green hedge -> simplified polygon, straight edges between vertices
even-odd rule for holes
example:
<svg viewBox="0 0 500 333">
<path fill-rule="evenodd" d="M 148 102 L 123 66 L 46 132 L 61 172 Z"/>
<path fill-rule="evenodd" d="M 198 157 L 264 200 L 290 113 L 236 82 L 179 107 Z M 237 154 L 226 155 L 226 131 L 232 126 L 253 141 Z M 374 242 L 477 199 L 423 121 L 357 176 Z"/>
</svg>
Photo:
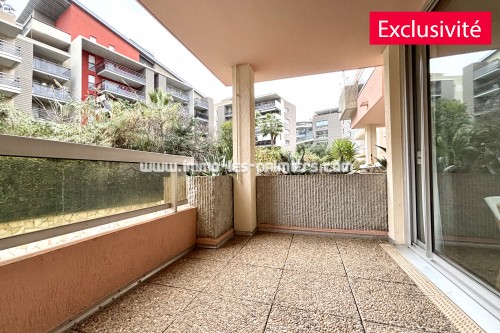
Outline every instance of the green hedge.
<svg viewBox="0 0 500 333">
<path fill-rule="evenodd" d="M 76 212 L 80 212 L 127 205 L 144 204 L 164 199 L 163 178 L 167 173 L 144 173 L 139 170 L 139 164 L 128 163 L 26 158 L 12 157 L 0 157 L 0 222 L 4 222 Z"/>
</svg>

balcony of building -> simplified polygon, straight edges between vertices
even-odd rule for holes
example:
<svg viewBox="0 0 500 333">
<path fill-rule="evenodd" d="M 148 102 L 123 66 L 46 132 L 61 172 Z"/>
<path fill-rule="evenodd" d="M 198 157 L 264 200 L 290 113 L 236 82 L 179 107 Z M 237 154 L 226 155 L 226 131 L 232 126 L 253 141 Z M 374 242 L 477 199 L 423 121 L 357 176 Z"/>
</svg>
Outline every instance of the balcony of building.
<svg viewBox="0 0 500 333">
<path fill-rule="evenodd" d="M 255 112 L 262 113 L 260 114 L 265 114 L 270 112 L 275 113 L 281 113 L 282 112 L 280 103 L 276 100 L 271 101 L 259 102 L 255 104 Z"/>
<path fill-rule="evenodd" d="M 0 28 L 1 34 L 6 36 L 10 38 L 15 38 L 22 32 L 23 28 L 21 25 L 16 22 L 16 20 L 15 15 L 0 10 Z"/>
<path fill-rule="evenodd" d="M 0 72 L 0 93 L 4 96 L 10 98 L 15 96 L 21 93 L 21 85 L 20 78 L 16 76 Z"/>
<path fill-rule="evenodd" d="M 194 105 L 195 109 L 207 111 L 209 110 L 209 106 L 208 102 L 198 98 L 195 98 L 194 103 Z"/>
<path fill-rule="evenodd" d="M 96 85 L 95 90 L 100 94 L 106 94 L 111 96 L 111 97 L 124 99 L 130 101 L 146 101 L 146 96 L 144 92 L 135 89 L 125 85 L 123 85 L 112 81 L 104 80 Z"/>
<path fill-rule="evenodd" d="M 12 42 L 8 42 L 4 40 L 0 39 L 0 67 L 11 69 L 13 69 L 22 62 L 21 48 Z"/>
<path fill-rule="evenodd" d="M 35 81 L 32 85 L 32 97 L 45 101 L 56 101 L 62 103 L 68 103 L 71 99 L 71 93 L 67 89 L 53 86 L 54 85 L 49 85 L 45 83 Z"/>
<path fill-rule="evenodd" d="M 209 116 L 207 112 L 200 111 L 196 109 L 194 115 L 195 119 L 198 119 L 202 121 L 207 122 L 209 121 Z"/>
<path fill-rule="evenodd" d="M 476 81 L 474 85 L 474 98 L 487 97 L 495 96 L 499 94 L 500 90 L 500 75 L 497 76 L 497 77 L 487 81 Z"/>
<path fill-rule="evenodd" d="M 53 26 L 39 20 L 34 17 L 30 17 L 29 21 L 24 25 L 23 35 L 32 39 L 53 47 L 60 50 L 67 51 L 71 43 L 71 35 Z"/>
<path fill-rule="evenodd" d="M 315 141 L 314 140 L 314 136 L 312 131 L 311 131 L 307 133 L 299 133 L 296 138 L 297 144 L 302 143 L 306 143 Z"/>
<path fill-rule="evenodd" d="M 134 88 L 140 88 L 146 84 L 146 80 L 145 75 L 131 69 L 127 67 L 113 62 L 109 60 L 105 59 L 100 63 L 96 65 L 96 69 L 97 75 L 114 81 L 121 82 L 126 82 L 130 86 Z"/>
<path fill-rule="evenodd" d="M 35 57 L 33 59 L 33 72 L 35 77 L 41 78 L 45 80 L 49 80 L 51 81 L 56 80 L 59 82 L 68 82 L 71 78 L 71 69 L 65 67 L 59 64 L 41 58 Z"/>
<path fill-rule="evenodd" d="M 177 87 L 167 84 L 166 87 L 166 92 L 172 96 L 174 100 L 174 101 L 186 104 L 189 102 L 189 96 L 187 92 L 181 88 Z"/>
<path fill-rule="evenodd" d="M 493 77 L 498 77 L 500 74 L 500 59 L 498 59 L 474 71 L 473 76 L 475 81 L 476 80 L 488 80 L 492 78 Z"/>
</svg>

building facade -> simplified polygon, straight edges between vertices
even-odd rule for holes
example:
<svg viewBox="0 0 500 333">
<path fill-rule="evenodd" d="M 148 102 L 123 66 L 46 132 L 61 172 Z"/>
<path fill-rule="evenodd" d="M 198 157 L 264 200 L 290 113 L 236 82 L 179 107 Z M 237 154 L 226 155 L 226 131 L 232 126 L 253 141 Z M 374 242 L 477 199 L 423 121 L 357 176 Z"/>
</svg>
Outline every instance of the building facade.
<svg viewBox="0 0 500 333">
<path fill-rule="evenodd" d="M 349 138 L 357 142 L 362 154 L 364 155 L 365 163 L 369 165 L 375 163 L 375 158 L 383 155 L 383 151 L 376 146 L 386 147 L 385 109 L 384 92 L 384 71 L 383 67 L 376 67 L 364 70 L 360 70 L 356 77 L 366 77 L 365 82 L 356 82 L 343 88 L 339 101 L 340 109 L 340 120 L 344 121 L 351 129 L 349 134 Z"/>
<path fill-rule="evenodd" d="M 78 1 L 57 0 L 53 1 L 44 0 L 40 1 L 30 0 L 17 19 L 6 13 L 0 12 L 0 84 L 0 91 L 4 96 L 21 110 L 43 117 L 55 103 L 65 104 L 72 100 L 84 100 L 89 96 L 95 96 L 102 102 L 110 98 L 118 98 L 129 101 L 147 101 L 149 92 L 155 89 L 160 89 L 172 96 L 174 100 L 182 105 L 183 112 L 194 117 L 208 130 L 213 122 L 213 101 L 196 90 L 189 84 L 162 64 L 149 52 L 113 28 Z"/>
<path fill-rule="evenodd" d="M 296 149 L 296 106 L 286 100 L 279 95 L 275 93 L 261 96 L 255 98 L 255 114 L 265 115 L 269 113 L 275 114 L 282 122 L 284 126 L 284 132 L 277 137 L 275 145 L 292 151 Z M 226 99 L 217 105 L 216 111 L 217 113 L 217 125 L 219 129 L 225 121 L 231 121 L 233 117 L 233 108 L 231 99 Z M 262 136 L 256 128 L 256 146 L 261 147 L 266 147 L 271 145 L 271 140 L 269 136 Z"/>
<path fill-rule="evenodd" d="M 350 121 L 344 121 L 340 120 L 340 112 L 338 107 L 317 111 L 315 112 L 311 121 L 307 121 L 297 122 L 296 133 L 297 131 L 297 144 L 325 143 L 329 145 L 336 139 L 345 138 L 354 139 L 354 130 L 350 128 Z"/>
</svg>

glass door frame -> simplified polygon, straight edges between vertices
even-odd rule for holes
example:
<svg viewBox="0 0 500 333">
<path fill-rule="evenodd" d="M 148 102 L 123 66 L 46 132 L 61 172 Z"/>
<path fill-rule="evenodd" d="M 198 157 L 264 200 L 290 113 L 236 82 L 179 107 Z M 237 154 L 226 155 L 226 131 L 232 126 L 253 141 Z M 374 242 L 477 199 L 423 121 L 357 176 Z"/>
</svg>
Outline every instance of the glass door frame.
<svg viewBox="0 0 500 333">
<path fill-rule="evenodd" d="M 427 261 L 432 266 L 442 273 L 452 282 L 466 293 L 473 297 L 486 309 L 496 317 L 500 319 L 500 310 L 497 293 L 480 281 L 469 272 L 434 252 L 435 239 L 433 233 L 432 200 L 432 183 L 431 160 L 432 156 L 430 130 L 430 115 L 429 58 L 428 46 L 405 46 L 401 60 L 403 72 L 402 76 L 404 85 L 403 108 L 403 114 L 404 170 L 405 179 L 404 183 L 405 191 L 405 245 Z M 423 209 L 425 244 L 421 244 L 417 239 L 416 229 L 418 212 L 415 170 L 416 155 L 415 146 L 415 127 L 413 123 L 416 109 L 420 104 L 422 134 L 421 141 L 421 147 L 422 169 L 421 173 L 423 184 L 421 199 Z"/>
</svg>

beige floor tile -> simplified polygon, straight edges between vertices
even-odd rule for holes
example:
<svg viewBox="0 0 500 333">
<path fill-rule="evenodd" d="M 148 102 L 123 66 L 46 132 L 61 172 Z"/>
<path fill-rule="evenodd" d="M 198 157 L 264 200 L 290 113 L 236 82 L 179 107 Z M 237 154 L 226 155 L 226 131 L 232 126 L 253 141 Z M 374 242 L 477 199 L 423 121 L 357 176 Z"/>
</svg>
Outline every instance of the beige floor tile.
<svg viewBox="0 0 500 333">
<path fill-rule="evenodd" d="M 276 298 L 276 304 L 289 307 L 293 307 L 313 312 L 324 312 L 336 315 L 356 317 L 357 313 L 354 300 L 346 277 L 305 272 L 291 271 L 285 270 L 281 279 Z"/>
<path fill-rule="evenodd" d="M 253 266 L 234 263 L 230 263 L 216 278 L 213 282 L 210 283 L 205 292 L 214 295 L 221 295 L 270 304 L 273 300 L 276 292 L 281 274 L 281 270 L 267 267 Z"/>
<path fill-rule="evenodd" d="M 305 235 L 294 235 L 293 237 L 292 244 L 296 244 L 308 248 L 319 248 L 317 247 L 333 249 L 338 253 L 336 242 L 337 238 L 335 237 L 327 236 Z"/>
<path fill-rule="evenodd" d="M 425 331 L 416 329 L 418 330 L 399 327 L 386 325 L 377 323 L 367 322 L 365 320 L 364 325 L 366 333 L 425 333 Z"/>
<path fill-rule="evenodd" d="M 386 252 L 377 252 L 377 254 L 373 256 L 342 256 L 344 266 L 349 277 L 355 277 L 392 282 L 404 283 L 409 284 L 415 284 L 409 277 L 393 260 Z"/>
<path fill-rule="evenodd" d="M 266 333 L 326 333 L 364 333 L 360 320 L 356 318 L 342 317 L 320 312 L 310 312 L 299 309 L 279 306 L 273 306 L 272 310 L 270 314 L 266 328 Z"/>
<path fill-rule="evenodd" d="M 227 263 L 218 261 L 186 258 L 178 261 L 172 265 L 166 268 L 157 274 L 151 279 L 148 282 L 164 285 L 200 291 L 204 289 L 209 282 L 227 265 Z"/>
<path fill-rule="evenodd" d="M 225 298 L 207 294 L 201 294 L 199 298 L 195 300 L 183 314 L 182 313 L 164 333 L 184 332 L 197 333 L 247 333 L 262 332 L 265 326 L 270 306 L 265 304 L 248 301 L 239 300 L 232 298 Z"/>
<path fill-rule="evenodd" d="M 188 305 L 198 293 L 186 290 L 151 284 L 143 284 L 130 292 L 81 323 L 76 325 L 74 329 L 84 333 L 103 332 L 108 332 L 112 333 L 119 332 L 163 332 L 171 323 L 176 315 Z"/>
<path fill-rule="evenodd" d="M 435 306 L 431 301 L 428 296 L 424 295 L 416 286 L 389 282 L 352 278 L 350 281 L 358 306 L 362 319 L 366 321 L 370 321 L 412 329 L 420 329 L 432 332 L 456 332 L 453 326 Z"/>
<path fill-rule="evenodd" d="M 320 273 L 324 274 L 345 275 L 345 272 L 340 255 L 335 244 L 309 243 L 296 242 L 295 238 L 294 238 L 287 257 L 285 265 L 285 269 Z"/>
<path fill-rule="evenodd" d="M 238 263 L 262 266 L 277 268 L 283 268 L 287 257 L 292 238 L 292 235 L 275 233 L 276 234 L 258 234 L 250 239 L 234 258 L 233 261 Z"/>
<path fill-rule="evenodd" d="M 187 255 L 187 258 L 194 258 L 227 262 L 231 261 L 236 254 L 237 254 L 250 238 L 248 237 L 236 236 L 225 243 L 221 248 L 215 249 L 196 249 L 191 252 Z"/>
</svg>

